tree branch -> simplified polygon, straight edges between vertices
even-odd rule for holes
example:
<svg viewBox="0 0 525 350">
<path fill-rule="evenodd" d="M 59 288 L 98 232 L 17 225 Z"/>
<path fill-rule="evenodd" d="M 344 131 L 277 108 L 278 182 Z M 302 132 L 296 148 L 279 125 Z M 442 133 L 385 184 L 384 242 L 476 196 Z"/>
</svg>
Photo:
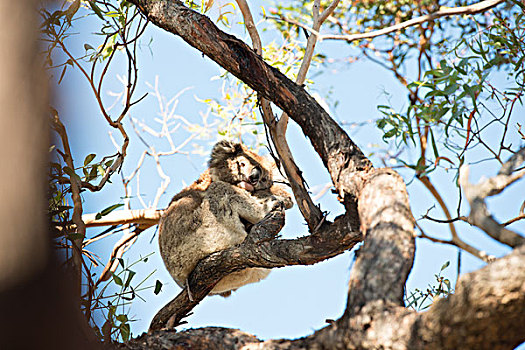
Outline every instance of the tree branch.
<svg viewBox="0 0 525 350">
<path fill-rule="evenodd" d="M 458 15 L 471 15 L 484 12 L 506 1 L 504 0 L 487 0 L 467 6 L 451 8 L 442 6 L 440 10 L 436 12 L 418 17 L 389 27 L 367 33 L 363 33 L 344 35 L 328 34 L 324 35 L 320 34 L 315 28 L 311 28 L 293 20 L 280 16 L 281 20 L 291 23 L 311 32 L 318 37 L 318 40 L 343 40 L 349 42 L 365 39 L 373 38 L 384 35 L 410 27 L 432 21 L 442 17 Z"/>
<path fill-rule="evenodd" d="M 280 128 L 281 123 L 276 123 L 270 102 L 259 94 L 258 94 L 262 112 L 262 116 L 283 167 L 286 174 L 298 206 L 311 231 L 315 228 L 322 219 L 322 214 L 318 207 L 314 204 L 305 186 L 305 182 L 294 160 L 286 140 L 286 127 Z M 251 14 L 248 4 L 245 0 L 236 0 L 242 13 L 246 27 L 251 38 L 255 53 L 262 57 L 262 44 Z M 303 61 L 302 68 L 305 61 Z"/>
<path fill-rule="evenodd" d="M 72 220 L 75 225 L 75 232 L 81 237 L 71 240 L 74 246 L 73 253 L 73 262 L 75 266 L 75 286 L 77 296 L 80 296 L 81 290 L 83 258 L 81 253 L 82 243 L 85 237 L 86 227 L 82 219 L 82 214 L 83 210 L 82 199 L 80 195 L 81 184 L 80 178 L 75 174 L 69 174 L 69 182 L 71 186 L 71 196 L 74 207 L 72 216 Z M 53 127 L 61 138 L 64 150 L 63 157 L 65 162 L 69 168 L 73 173 L 75 168 L 69 143 L 67 132 L 63 124 L 60 120 L 56 110 L 52 109 L 52 117 Z"/>
<path fill-rule="evenodd" d="M 166 331 L 147 334 L 120 346 L 121 349 L 145 349 L 194 345 L 193 347 L 201 349 L 241 349 L 251 348 L 276 349 L 298 349 L 313 348 L 336 349 L 377 349 L 378 344 L 388 344 L 388 348 L 433 350 L 469 348 L 474 349 L 512 349 L 524 341 L 523 324 L 525 324 L 525 286 L 525 246 L 516 249 L 509 255 L 477 271 L 465 275 L 460 278 L 455 294 L 439 300 L 426 313 L 418 313 L 402 307 L 385 306 L 383 301 L 378 300 L 369 304 L 359 313 L 344 321 L 337 321 L 307 337 L 291 340 L 284 339 L 261 341 L 255 337 L 240 330 L 212 327 L 175 332 Z"/>
<path fill-rule="evenodd" d="M 400 175 L 390 169 L 380 169 L 368 176 L 359 197 L 359 215 L 361 222 L 361 229 L 365 236 L 363 246 L 360 250 L 355 264 L 350 276 L 348 301 L 344 317 L 349 317 L 356 314 L 368 303 L 379 300 L 399 306 L 403 306 L 403 297 L 406 280 L 412 267 L 415 249 L 414 236 L 414 220 L 410 209 L 408 197 L 404 182 Z"/>
<path fill-rule="evenodd" d="M 149 209 L 141 209 L 139 210 L 127 210 L 115 211 L 103 216 L 99 219 L 96 218 L 97 214 L 86 214 L 81 217 L 87 227 L 107 226 L 127 224 L 136 224 L 153 226 L 157 224 L 164 211 L 163 210 Z"/>
<path fill-rule="evenodd" d="M 525 147 L 523 147 L 505 163 L 503 165 L 498 175 L 480 182 L 475 185 L 469 183 L 468 179 L 469 169 L 467 165 L 463 165 L 460 169 L 459 178 L 459 182 L 463 190 L 470 205 L 470 213 L 468 217 L 468 222 L 480 228 L 491 237 L 496 240 L 511 247 L 515 247 L 525 244 L 525 238 L 517 233 L 508 229 L 503 225 L 497 222 L 490 213 L 485 202 L 486 197 L 495 195 L 501 193 L 505 188 L 525 175 L 525 170 L 513 173 L 515 167 L 522 163 L 525 157 Z"/>
<path fill-rule="evenodd" d="M 228 274 L 245 268 L 254 267 L 273 268 L 294 265 L 311 265 L 337 255 L 351 248 L 362 239 L 361 234 L 352 230 L 345 217 L 341 216 L 328 228 L 318 233 L 292 240 L 273 240 L 265 242 L 252 243 L 248 240 L 235 247 L 214 253 L 199 262 L 188 279 L 188 283 L 192 298 L 191 299 L 187 287 L 173 300 L 157 313 L 150 326 L 151 331 L 168 326 L 176 326 L 209 292 L 220 279 Z M 255 234 L 255 230 L 261 230 L 277 234 L 284 224 L 284 212 L 272 213 L 253 227 L 249 235 Z M 168 324 L 168 319 L 174 314 L 173 318 Z"/>
<path fill-rule="evenodd" d="M 521 311 L 525 309 L 525 246 L 516 249 L 510 254 L 479 270 L 460 277 L 455 294 L 443 299 L 436 301 L 429 311 L 420 315 L 420 319 L 414 328 L 414 339 L 421 339 L 419 348 L 432 349 L 455 349 L 459 348 L 482 349 L 512 349 L 525 340 L 523 329 L 525 322 L 525 314 Z"/>
</svg>

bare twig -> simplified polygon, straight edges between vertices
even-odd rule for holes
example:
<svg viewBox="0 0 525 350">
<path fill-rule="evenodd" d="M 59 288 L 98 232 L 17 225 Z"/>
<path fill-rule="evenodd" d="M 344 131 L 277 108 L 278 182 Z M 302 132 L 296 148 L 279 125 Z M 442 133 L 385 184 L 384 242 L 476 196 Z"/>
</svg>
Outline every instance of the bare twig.
<svg viewBox="0 0 525 350">
<path fill-rule="evenodd" d="M 122 237 L 114 246 L 109 260 L 99 278 L 96 284 L 98 284 L 109 279 L 116 270 L 119 264 L 119 259 L 121 259 L 123 255 L 134 243 L 141 232 L 150 227 L 146 225 L 145 227 L 136 226 L 134 230 L 127 229 L 125 233 Z"/>
<path fill-rule="evenodd" d="M 495 195 L 501 193 L 505 188 L 525 175 L 525 170 L 518 171 L 513 173 L 513 170 L 524 160 L 525 152 L 525 147 L 523 147 L 510 158 L 502 167 L 498 175 L 480 182 L 476 185 L 469 183 L 468 179 L 469 169 L 467 165 L 463 165 L 460 169 L 459 178 L 459 182 L 471 207 L 470 213 L 468 217 L 469 223 L 478 227 L 488 234 L 492 238 L 511 247 L 516 247 L 525 243 L 525 238 L 517 233 L 506 228 L 495 220 L 490 213 L 485 202 L 486 197 Z"/>
<path fill-rule="evenodd" d="M 279 16 L 280 20 L 296 25 L 304 29 L 317 36 L 317 40 L 343 40 L 349 42 L 357 40 L 368 39 L 377 37 L 397 31 L 413 26 L 429 22 L 442 17 L 458 15 L 471 15 L 486 11 L 506 1 L 504 0 L 486 0 L 472 5 L 452 8 L 449 8 L 442 6 L 440 10 L 436 12 L 418 17 L 389 27 L 366 33 L 343 35 L 330 34 L 322 35 L 314 28 L 306 26 L 294 20 Z"/>
<path fill-rule="evenodd" d="M 419 238 L 424 238 L 436 243 L 446 244 L 455 246 L 488 263 L 493 262 L 496 258 L 495 256 L 487 254 L 485 251 L 479 250 L 465 242 L 458 237 L 454 237 L 450 240 L 446 240 L 440 239 L 427 235 L 421 227 L 417 222 L 416 225 L 420 232 Z"/>
<path fill-rule="evenodd" d="M 157 224 L 164 210 L 146 209 L 142 209 L 138 210 L 114 211 L 96 220 L 96 214 L 86 214 L 81 217 L 85 223 L 86 227 L 107 226 L 125 224 L 153 225 Z"/>
<path fill-rule="evenodd" d="M 504 223 L 503 222 L 503 226 L 507 226 L 515 222 L 520 220 L 525 219 L 525 214 L 521 214 L 516 217 L 509 220 Z"/>
</svg>

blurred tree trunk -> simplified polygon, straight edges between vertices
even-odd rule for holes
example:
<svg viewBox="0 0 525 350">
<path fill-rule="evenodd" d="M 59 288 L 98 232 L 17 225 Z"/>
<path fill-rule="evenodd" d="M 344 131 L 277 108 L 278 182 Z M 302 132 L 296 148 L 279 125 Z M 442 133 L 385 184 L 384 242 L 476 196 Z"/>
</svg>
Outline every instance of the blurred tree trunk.
<svg viewBox="0 0 525 350">
<path fill-rule="evenodd" d="M 52 253 L 48 221 L 46 214 L 46 180 L 49 142 L 48 119 L 48 92 L 47 81 L 38 52 L 38 0 L 13 1 L 0 0 L 0 22 L 2 26 L 0 33 L 0 124 L 2 159 L 0 166 L 0 191 L 2 198 L 0 211 L 0 349 L 91 349 L 96 348 L 86 340 L 90 332 L 80 312 L 67 276 L 60 274 Z"/>
</svg>

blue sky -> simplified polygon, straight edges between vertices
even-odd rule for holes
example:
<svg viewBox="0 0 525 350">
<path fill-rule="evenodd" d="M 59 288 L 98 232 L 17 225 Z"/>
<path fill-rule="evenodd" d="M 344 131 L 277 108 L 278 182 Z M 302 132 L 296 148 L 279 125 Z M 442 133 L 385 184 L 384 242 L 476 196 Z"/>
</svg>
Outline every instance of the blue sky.
<svg viewBox="0 0 525 350">
<path fill-rule="evenodd" d="M 218 326 L 238 328 L 262 338 L 291 338 L 307 335 L 326 324 L 325 319 L 337 319 L 343 312 L 346 303 L 347 283 L 352 260 L 352 251 L 310 267 L 291 267 L 275 269 L 265 281 L 241 288 L 229 298 L 215 296 L 206 298 L 188 319 L 187 327 Z M 221 81 L 213 78 L 222 72 L 216 64 L 173 35 L 150 25 L 143 37 L 139 51 L 139 81 L 137 97 L 150 90 L 145 82 L 153 84 L 158 76 L 160 91 L 168 98 L 189 87 L 179 99 L 177 113 L 194 122 L 200 120 L 199 113 L 206 113 L 207 106 L 195 98 L 220 98 Z M 398 109 L 406 104 L 406 93 L 389 72 L 370 62 L 361 61 L 345 67 L 337 66 L 337 70 L 328 69 L 314 79 L 315 83 L 310 89 L 322 96 L 333 90 L 332 98 L 339 101 L 338 108 L 329 112 L 339 121 L 362 122 L 378 118 L 377 105 L 390 103 Z M 115 151 L 107 132 L 112 132 L 118 141 L 118 134 L 109 128 L 98 110 L 87 83 L 76 71 L 69 71 L 56 94 L 55 104 L 66 122 L 76 162 L 80 163 L 87 154 L 108 155 Z M 132 334 L 138 335 L 146 330 L 153 315 L 180 291 L 168 274 L 159 256 L 154 228 L 143 233 L 125 257 L 130 263 L 149 253 L 154 253 L 148 261 L 134 266 L 137 280 L 156 270 L 148 285 L 159 279 L 165 284 L 159 296 L 150 289 L 140 294 L 144 300 L 136 299 L 127 309 L 136 321 L 132 323 Z M 407 283 L 407 290 L 425 289 L 447 260 L 452 264 L 443 274 L 455 283 L 458 249 L 418 239 L 414 267 Z M 160 201 L 159 208 L 165 207 L 173 195 L 182 189 L 184 183 L 192 183 L 205 168 L 206 157 L 191 154 L 173 156 L 163 161 L 164 169 L 172 180 L 167 192 Z M 329 182 L 329 176 L 308 141 L 292 122 L 287 135 L 291 149 L 310 186 L 321 186 Z M 84 193 L 84 213 L 95 213 L 114 203 L 121 203 L 122 189 L 118 175 L 114 175 L 113 180 L 100 194 Z M 512 186 L 512 194 L 492 199 L 489 204 L 499 217 L 508 219 L 516 213 L 525 190 L 523 181 Z M 368 154 L 386 146 L 381 139 L 381 133 L 372 123 L 360 128 L 347 129 L 353 140 Z M 503 255 L 509 250 L 487 238 L 477 230 L 460 223 L 456 227 L 464 240 L 497 256 Z M 412 209 L 416 220 L 434 204 L 433 198 L 420 183 L 413 181 L 408 187 Z M 152 161 L 148 160 L 141 174 L 140 192 L 147 201 L 154 197 L 159 181 Z M 83 33 L 95 31 L 90 20 L 75 24 L 74 31 L 80 33 L 67 41 L 78 55 L 83 53 L 83 43 L 88 42 L 96 48 L 99 39 L 91 35 L 87 40 Z M 152 126 L 159 107 L 151 95 L 130 111 L 130 115 Z M 289 238 L 305 235 L 307 230 L 295 206 L 288 212 L 282 237 Z M 436 186 L 441 188 L 450 208 L 455 208 L 457 190 L 451 185 L 452 175 L 443 172 L 433 178 Z M 143 148 L 127 122 L 131 140 L 129 155 L 123 168 L 125 176 L 133 170 Z M 340 57 L 349 53 L 345 44 L 338 42 L 321 42 L 317 47 L 332 57 Z M 329 211 L 331 219 L 341 213 L 343 208 L 329 192 L 319 200 L 322 209 Z M 105 263 L 113 244 L 120 238 L 118 233 L 91 248 Z M 115 75 L 125 73 L 124 62 L 118 62 L 108 74 L 106 92 L 121 89 Z M 478 269 L 483 263 L 467 253 L 462 253 L 461 273 Z M 492 175 L 498 171 L 492 164 L 483 164 L 472 169 L 471 181 L 476 181 L 483 175 Z M 449 238 L 448 228 L 443 225 L 426 224 L 427 232 L 441 238 Z M 229 31 L 249 42 L 240 25 L 235 25 Z M 280 37 L 267 32 L 263 36 L 263 44 Z M 214 140 L 194 141 L 209 150 Z M 434 217 L 444 218 L 439 208 L 431 212 Z M 254 16 L 260 18 L 259 6 L 252 5 Z M 131 200 L 133 208 L 140 209 L 140 204 L 136 198 Z M 88 231 L 90 236 L 103 230 L 99 228 Z M 371 157 L 376 167 L 381 165 L 376 157 Z M 524 231 L 523 223 L 513 227 Z M 111 97 L 106 95 L 106 103 L 110 103 Z M 515 114 L 523 115 L 523 108 Z M 185 150 L 193 151 L 190 144 Z"/>
</svg>

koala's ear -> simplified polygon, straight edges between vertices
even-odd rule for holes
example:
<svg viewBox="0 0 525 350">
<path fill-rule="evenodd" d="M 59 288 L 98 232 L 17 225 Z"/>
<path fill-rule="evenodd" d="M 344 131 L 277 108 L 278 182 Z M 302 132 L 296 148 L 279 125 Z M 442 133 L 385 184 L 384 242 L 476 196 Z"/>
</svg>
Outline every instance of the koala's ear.
<svg viewBox="0 0 525 350">
<path fill-rule="evenodd" d="M 235 154 L 242 150 L 242 146 L 238 143 L 226 140 L 222 140 L 217 142 L 212 149 L 209 164 L 210 167 Z"/>
</svg>

